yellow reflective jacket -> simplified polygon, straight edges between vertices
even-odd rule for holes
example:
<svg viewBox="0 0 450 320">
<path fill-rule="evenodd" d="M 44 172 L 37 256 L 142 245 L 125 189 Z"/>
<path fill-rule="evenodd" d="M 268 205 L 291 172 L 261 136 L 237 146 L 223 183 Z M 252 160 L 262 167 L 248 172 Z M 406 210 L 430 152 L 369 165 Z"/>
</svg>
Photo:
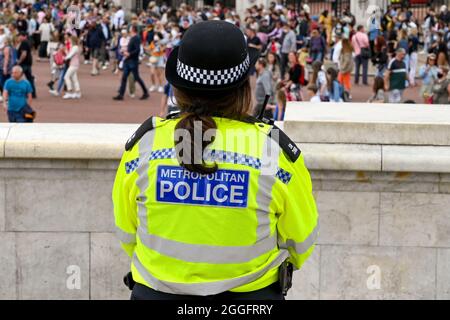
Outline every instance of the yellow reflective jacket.
<svg viewBox="0 0 450 320">
<path fill-rule="evenodd" d="M 213 174 L 203 175 L 183 169 L 179 164 L 175 154 L 174 131 L 179 119 L 167 120 L 153 117 L 153 129 L 146 132 L 132 148 L 124 153 L 118 169 L 112 193 L 116 230 L 123 248 L 132 259 L 131 269 L 133 278 L 136 282 L 166 293 L 193 295 L 210 295 L 226 291 L 243 292 L 258 290 L 278 281 L 278 266 L 287 258 L 298 269 L 312 253 L 318 233 L 318 215 L 312 193 L 311 180 L 301 155 L 295 162 L 291 161 L 276 142 L 270 125 L 259 123 L 248 123 L 222 118 L 214 117 L 217 127 L 217 136 L 205 155 L 205 160 L 218 163 L 218 171 Z M 291 142 L 288 147 L 296 149 Z"/>
</svg>

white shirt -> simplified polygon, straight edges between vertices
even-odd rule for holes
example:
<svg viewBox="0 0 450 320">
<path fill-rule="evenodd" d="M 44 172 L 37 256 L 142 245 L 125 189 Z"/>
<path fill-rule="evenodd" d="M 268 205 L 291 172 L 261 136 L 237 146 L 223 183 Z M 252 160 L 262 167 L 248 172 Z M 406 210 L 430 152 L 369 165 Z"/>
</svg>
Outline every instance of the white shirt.
<svg viewBox="0 0 450 320">
<path fill-rule="evenodd" d="M 124 14 L 125 16 L 123 9 L 119 9 L 114 15 L 113 20 L 113 24 L 116 30 L 120 28 L 123 25 L 124 21 Z"/>
<path fill-rule="evenodd" d="M 41 37 L 41 41 L 46 41 L 46 42 L 50 41 L 51 35 L 52 30 L 53 32 L 53 25 L 49 23 L 42 23 L 39 27 L 39 29 Z"/>
<path fill-rule="evenodd" d="M 335 44 L 333 52 L 332 61 L 338 65 L 339 68 L 339 58 L 341 53 L 342 47 L 342 41 L 340 41 Z"/>
</svg>

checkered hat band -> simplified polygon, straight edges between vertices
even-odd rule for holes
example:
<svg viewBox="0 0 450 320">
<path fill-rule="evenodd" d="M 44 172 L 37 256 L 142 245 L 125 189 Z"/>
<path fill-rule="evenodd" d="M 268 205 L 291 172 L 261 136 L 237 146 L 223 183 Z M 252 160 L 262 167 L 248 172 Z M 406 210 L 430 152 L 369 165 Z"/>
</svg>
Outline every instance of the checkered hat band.
<svg viewBox="0 0 450 320">
<path fill-rule="evenodd" d="M 214 86 L 221 85 L 231 84 L 235 82 L 241 78 L 247 71 L 250 65 L 250 59 L 248 54 L 246 58 L 240 65 L 229 69 L 221 70 L 210 70 L 202 69 L 190 66 L 185 64 L 179 60 L 177 62 L 177 72 L 180 77 L 188 81 L 195 83 Z"/>
</svg>

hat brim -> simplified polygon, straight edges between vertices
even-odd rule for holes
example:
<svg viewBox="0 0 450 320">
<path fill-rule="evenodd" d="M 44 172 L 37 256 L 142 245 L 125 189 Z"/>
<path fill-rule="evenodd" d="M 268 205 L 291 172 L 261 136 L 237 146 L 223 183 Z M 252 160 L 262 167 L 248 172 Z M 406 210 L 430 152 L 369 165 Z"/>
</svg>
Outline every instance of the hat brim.
<svg viewBox="0 0 450 320">
<path fill-rule="evenodd" d="M 177 66 L 178 52 L 179 48 L 177 45 L 172 51 L 169 56 L 166 64 L 165 73 L 167 81 L 172 85 L 177 88 L 187 89 L 191 90 L 212 92 L 219 91 L 223 91 L 231 89 L 237 88 L 244 83 L 247 79 L 256 62 L 260 56 L 260 50 L 253 48 L 248 48 L 248 50 L 250 61 L 250 65 L 248 69 L 244 75 L 237 81 L 230 84 L 223 85 L 217 86 L 213 86 L 196 83 L 186 80 L 180 77 L 177 72 Z"/>
</svg>

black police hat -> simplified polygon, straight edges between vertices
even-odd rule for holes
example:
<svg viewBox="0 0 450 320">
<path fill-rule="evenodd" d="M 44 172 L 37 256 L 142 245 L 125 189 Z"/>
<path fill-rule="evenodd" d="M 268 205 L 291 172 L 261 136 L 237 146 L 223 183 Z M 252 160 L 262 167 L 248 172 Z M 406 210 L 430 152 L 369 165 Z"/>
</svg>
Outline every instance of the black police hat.
<svg viewBox="0 0 450 320">
<path fill-rule="evenodd" d="M 168 59 L 166 67 L 166 78 L 174 87 L 192 90 L 211 91 L 219 91 L 237 88 L 248 78 L 250 70 L 257 60 L 259 56 L 259 50 L 247 47 L 246 39 L 240 29 L 234 25 L 228 22 L 215 20 L 198 23 L 190 27 L 185 33 L 179 46 L 173 49 Z"/>
</svg>

